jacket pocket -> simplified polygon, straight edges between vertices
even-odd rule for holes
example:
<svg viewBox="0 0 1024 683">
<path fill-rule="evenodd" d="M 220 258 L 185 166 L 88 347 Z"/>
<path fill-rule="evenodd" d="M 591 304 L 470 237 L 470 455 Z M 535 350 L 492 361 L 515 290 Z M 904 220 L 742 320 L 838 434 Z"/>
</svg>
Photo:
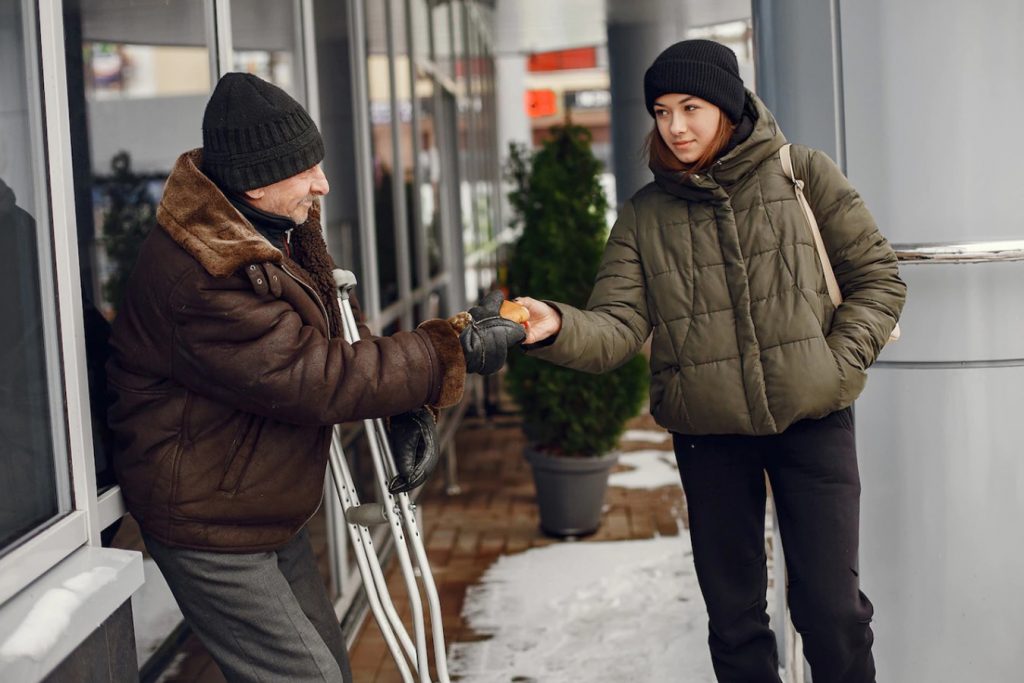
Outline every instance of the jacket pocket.
<svg viewBox="0 0 1024 683">
<path fill-rule="evenodd" d="M 178 500 L 178 491 L 180 487 L 182 474 L 181 474 L 183 454 L 186 449 L 191 450 L 191 439 L 189 433 L 189 427 L 194 399 L 191 391 L 186 391 L 182 411 L 178 436 L 170 465 L 171 471 L 170 478 L 171 486 L 166 500 L 169 510 Z M 154 487 L 151 491 L 151 500 L 154 498 L 158 489 Z M 161 476 L 154 479 L 162 479 Z"/>
<path fill-rule="evenodd" d="M 682 389 L 683 378 L 678 366 L 673 366 L 659 372 L 652 380 L 652 392 L 651 413 L 658 424 L 672 431 L 683 433 L 688 433 L 692 431 L 692 423 L 684 399 Z M 658 385 L 657 403 L 655 401 L 654 386 Z"/>
<path fill-rule="evenodd" d="M 842 361 L 838 355 L 832 352 L 833 359 L 839 378 L 839 389 L 835 406 L 836 410 L 849 406 L 856 400 L 865 387 L 867 376 L 865 372 Z"/>
<path fill-rule="evenodd" d="M 649 393 L 651 413 L 657 415 L 660 410 L 666 390 L 667 384 L 671 381 L 673 374 L 679 371 L 678 366 L 670 366 L 658 370 L 652 374 Z"/>
<path fill-rule="evenodd" d="M 254 423 L 257 419 L 255 415 L 248 414 L 241 420 L 229 450 L 225 458 L 227 465 L 223 476 L 218 486 L 219 490 L 233 492 L 237 490 L 252 458 L 254 450 L 254 445 L 251 438 Z"/>
</svg>

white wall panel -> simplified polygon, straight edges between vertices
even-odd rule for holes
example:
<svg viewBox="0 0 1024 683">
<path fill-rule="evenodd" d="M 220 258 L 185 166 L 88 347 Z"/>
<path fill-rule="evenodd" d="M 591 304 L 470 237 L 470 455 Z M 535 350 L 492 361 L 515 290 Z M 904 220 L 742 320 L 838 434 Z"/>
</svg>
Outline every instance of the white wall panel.
<svg viewBox="0 0 1024 683">
<path fill-rule="evenodd" d="M 856 407 L 862 486 L 860 570 L 864 589 L 875 605 L 875 655 L 881 680 L 939 683 L 1018 680 L 1024 664 L 1024 547 L 1020 525 L 1024 517 L 1024 422 L 1019 418 L 1024 404 L 1024 263 L 904 264 L 900 270 L 910 290 L 901 323 L 904 339 L 884 350 Z M 1024 144 L 1015 115 L 1024 105 L 1024 5 L 1017 0 L 966 3 L 961 0 L 831 0 L 759 0 L 755 25 L 760 45 L 759 77 L 789 139 L 843 152 L 847 173 L 892 243 L 905 244 L 1024 239 L 1019 202 Z"/>
<path fill-rule="evenodd" d="M 933 0 L 925 5 L 916 0 L 861 0 L 841 3 L 844 99 L 846 106 L 847 170 L 892 239 L 898 242 L 941 242 L 963 240 L 1024 239 L 1024 226 L 1020 204 L 1024 143 L 1018 114 L 1024 107 L 1024 4 L 1018 0 L 987 0 L 983 3 L 969 3 L 962 0 Z"/>
<path fill-rule="evenodd" d="M 903 264 L 900 275 L 908 285 L 908 296 L 901 322 L 903 337 L 899 342 L 886 347 L 881 357 L 884 361 L 988 361 L 1024 358 L 1024 262 L 977 264 Z"/>
<path fill-rule="evenodd" d="M 862 486 L 861 576 L 864 590 L 875 605 L 875 655 L 881 680 L 938 683 L 1017 680 L 1024 664 L 1024 549 L 1021 526 L 1024 515 L 1024 457 L 1020 457 L 1024 431 L 1019 409 L 1024 403 L 1024 368 L 898 370 L 880 367 L 871 371 L 867 390 L 857 405 L 857 426 Z"/>
</svg>

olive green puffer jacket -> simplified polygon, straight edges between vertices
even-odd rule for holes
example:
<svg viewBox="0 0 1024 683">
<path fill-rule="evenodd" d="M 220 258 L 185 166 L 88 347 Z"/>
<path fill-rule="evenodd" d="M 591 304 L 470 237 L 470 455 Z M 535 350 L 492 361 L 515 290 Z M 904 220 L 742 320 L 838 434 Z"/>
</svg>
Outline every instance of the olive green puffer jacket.
<svg viewBox="0 0 1024 683">
<path fill-rule="evenodd" d="M 778 154 L 786 141 L 770 113 L 755 95 L 748 92 L 747 115 L 756 119 L 751 134 L 714 164 L 709 173 L 684 179 L 662 177 L 640 190 L 624 206 L 612 230 L 586 311 L 552 301 L 562 314 L 563 326 L 553 343 L 529 352 L 560 365 L 595 373 L 611 370 L 635 355 L 652 331 L 650 409 L 657 422 L 671 431 L 687 434 L 776 434 L 799 419 L 820 417 L 851 404 L 864 388 L 866 374 L 898 320 L 907 289 L 899 277 L 896 257 L 860 198 L 838 167 L 822 152 L 794 145 L 792 155 L 796 176 L 803 180 L 845 301 L 836 309 L 831 302 L 810 232 Z"/>
</svg>

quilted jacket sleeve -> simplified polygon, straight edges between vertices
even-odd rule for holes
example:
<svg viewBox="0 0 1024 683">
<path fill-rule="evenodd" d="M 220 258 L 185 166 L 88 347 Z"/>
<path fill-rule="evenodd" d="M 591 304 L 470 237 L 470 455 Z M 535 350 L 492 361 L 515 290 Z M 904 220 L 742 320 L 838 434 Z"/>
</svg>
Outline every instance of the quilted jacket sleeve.
<svg viewBox="0 0 1024 683">
<path fill-rule="evenodd" d="M 646 285 L 637 245 L 635 208 L 630 200 L 624 206 L 610 234 L 586 309 L 582 310 L 557 302 L 551 302 L 562 314 L 562 328 L 553 344 L 529 350 L 530 354 L 559 365 L 592 373 L 602 373 L 619 367 L 635 355 L 651 332 L 647 307 Z"/>
<path fill-rule="evenodd" d="M 900 279 L 895 253 L 879 229 L 860 196 L 833 161 L 825 153 L 804 148 L 805 169 L 796 168 L 797 175 L 807 179 L 808 200 L 815 215 L 844 300 L 834 314 L 827 341 L 836 358 L 843 381 L 843 392 L 852 400 L 863 388 L 865 370 L 873 364 L 898 320 L 906 298 L 906 284 Z"/>
</svg>

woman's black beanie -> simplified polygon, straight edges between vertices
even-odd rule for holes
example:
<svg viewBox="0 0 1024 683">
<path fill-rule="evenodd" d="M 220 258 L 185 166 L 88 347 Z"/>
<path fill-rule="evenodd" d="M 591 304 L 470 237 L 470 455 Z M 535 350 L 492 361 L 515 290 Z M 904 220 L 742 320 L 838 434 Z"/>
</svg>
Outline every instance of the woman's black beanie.
<svg viewBox="0 0 1024 683">
<path fill-rule="evenodd" d="M 745 99 L 745 88 L 739 73 L 737 58 L 734 52 L 726 46 L 710 40 L 696 39 L 678 42 L 664 50 L 647 70 L 644 77 L 645 102 L 649 113 L 654 117 L 654 103 L 657 98 L 667 93 L 678 93 L 696 96 L 718 106 L 734 124 L 741 120 Z"/>
<path fill-rule="evenodd" d="M 240 192 L 269 185 L 302 172 L 321 162 L 325 154 L 323 141 L 317 127 L 301 104 L 279 87 L 247 73 L 230 72 L 221 77 L 206 107 L 202 125 L 203 147 L 202 171 L 223 189 Z"/>
</svg>

